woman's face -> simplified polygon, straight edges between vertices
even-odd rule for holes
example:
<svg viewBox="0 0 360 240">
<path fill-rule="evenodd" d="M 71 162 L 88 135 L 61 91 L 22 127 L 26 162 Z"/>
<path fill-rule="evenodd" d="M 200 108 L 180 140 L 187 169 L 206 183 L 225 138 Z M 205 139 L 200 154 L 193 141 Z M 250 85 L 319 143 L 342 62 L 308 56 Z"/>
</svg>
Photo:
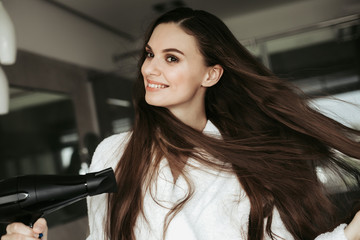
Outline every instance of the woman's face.
<svg viewBox="0 0 360 240">
<path fill-rule="evenodd" d="M 180 27 L 173 23 L 159 24 L 153 32 L 145 49 L 147 56 L 142 66 L 141 70 L 143 77 L 146 90 L 145 100 L 148 104 L 156 106 L 166 107 L 174 114 L 196 114 L 196 111 L 204 111 L 204 105 L 205 87 L 202 87 L 202 83 L 207 79 L 210 67 L 205 66 L 204 60 L 197 46 L 195 38 L 183 31 Z"/>
</svg>

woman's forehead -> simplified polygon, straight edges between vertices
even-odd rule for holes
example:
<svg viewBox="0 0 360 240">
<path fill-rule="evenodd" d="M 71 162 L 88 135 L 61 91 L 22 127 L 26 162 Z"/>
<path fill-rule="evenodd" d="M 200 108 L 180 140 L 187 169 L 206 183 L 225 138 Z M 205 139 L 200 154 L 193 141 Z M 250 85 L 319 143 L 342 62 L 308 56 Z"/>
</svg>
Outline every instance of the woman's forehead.
<svg viewBox="0 0 360 240">
<path fill-rule="evenodd" d="M 182 51 L 194 51 L 199 52 L 197 42 L 194 36 L 190 35 L 183 30 L 180 26 L 175 23 L 162 23 L 157 26 L 154 30 L 147 44 L 154 50 L 161 50 L 165 49 L 176 48 Z"/>
</svg>

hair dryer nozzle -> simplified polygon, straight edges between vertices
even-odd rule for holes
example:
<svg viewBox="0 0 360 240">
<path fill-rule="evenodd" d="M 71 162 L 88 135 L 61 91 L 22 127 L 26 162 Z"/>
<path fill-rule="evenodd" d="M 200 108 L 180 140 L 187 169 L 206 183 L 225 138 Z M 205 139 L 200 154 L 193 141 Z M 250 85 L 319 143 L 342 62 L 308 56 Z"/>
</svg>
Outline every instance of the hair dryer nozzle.
<svg viewBox="0 0 360 240">
<path fill-rule="evenodd" d="M 108 193 L 115 192 L 117 191 L 117 187 L 114 173 L 112 169 L 108 168 L 104 170 L 99 172 L 86 174 L 86 182 L 89 196 L 91 196 L 103 193 Z"/>
</svg>

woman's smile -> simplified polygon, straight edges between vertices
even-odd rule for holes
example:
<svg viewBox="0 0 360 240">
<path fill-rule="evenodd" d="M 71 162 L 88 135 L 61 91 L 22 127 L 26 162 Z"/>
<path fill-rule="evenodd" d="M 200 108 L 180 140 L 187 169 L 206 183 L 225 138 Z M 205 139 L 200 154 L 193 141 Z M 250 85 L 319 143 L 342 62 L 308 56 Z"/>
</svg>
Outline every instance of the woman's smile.
<svg viewBox="0 0 360 240">
<path fill-rule="evenodd" d="M 146 80 L 147 83 L 146 88 L 147 91 L 154 91 L 162 89 L 167 88 L 170 86 L 159 82 L 158 82 L 150 80 Z"/>
</svg>

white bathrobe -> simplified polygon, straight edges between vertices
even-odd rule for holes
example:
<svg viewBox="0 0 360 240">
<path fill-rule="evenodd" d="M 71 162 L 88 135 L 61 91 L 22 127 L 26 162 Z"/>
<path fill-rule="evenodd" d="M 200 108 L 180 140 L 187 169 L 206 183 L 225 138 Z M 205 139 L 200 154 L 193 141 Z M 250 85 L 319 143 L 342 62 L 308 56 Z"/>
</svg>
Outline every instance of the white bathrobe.
<svg viewBox="0 0 360 240">
<path fill-rule="evenodd" d="M 185 167 L 193 183 L 194 192 L 191 199 L 186 203 L 184 207 L 172 220 L 166 232 L 165 240 L 246 240 L 250 207 L 250 203 L 235 174 L 220 171 L 194 167 L 198 164 L 194 159 L 188 159 L 189 165 Z M 160 165 L 158 177 L 152 188 L 153 193 L 146 192 L 144 200 L 144 211 L 147 222 L 141 214 L 136 221 L 135 234 L 137 240 L 163 240 L 163 229 L 165 217 L 169 210 L 168 208 L 187 195 L 188 186 L 183 178 L 179 177 L 175 184 L 167 160 L 163 159 Z M 94 154 L 90 171 L 99 171 L 108 167 L 115 169 L 131 133 L 122 133 L 106 138 L 98 147 Z M 87 240 L 104 240 L 104 227 L 107 199 L 106 194 L 88 198 L 88 211 L 90 234 Z M 293 239 L 281 220 L 278 212 L 275 208 L 273 215 L 272 229 L 273 233 L 287 240 Z M 341 224 L 334 231 L 317 236 L 316 240 L 346 240 L 344 233 L 345 224 Z M 205 134 L 220 136 L 218 129 L 208 120 L 204 130 Z M 265 232 L 265 240 L 271 239 Z"/>
</svg>

